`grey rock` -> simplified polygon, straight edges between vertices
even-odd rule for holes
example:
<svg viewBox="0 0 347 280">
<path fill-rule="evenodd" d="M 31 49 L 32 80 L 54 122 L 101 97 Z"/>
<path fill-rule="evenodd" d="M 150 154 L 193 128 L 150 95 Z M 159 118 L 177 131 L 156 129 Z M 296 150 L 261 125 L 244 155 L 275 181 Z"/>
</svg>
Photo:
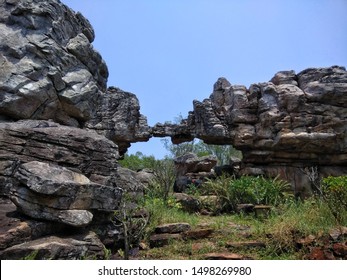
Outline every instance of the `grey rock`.
<svg viewBox="0 0 347 280">
<path fill-rule="evenodd" d="M 8 199 L 1 198 L 0 203 L 0 250 L 2 250 L 15 245 L 26 242 L 45 236 L 52 234 L 62 233 L 68 231 L 67 226 L 53 222 L 41 221 L 34 220 L 27 217 L 19 214 L 16 210 L 16 206 Z"/>
<path fill-rule="evenodd" d="M 161 234 L 164 233 L 181 233 L 187 231 L 191 229 L 191 226 L 187 223 L 169 223 L 171 224 L 166 224 L 158 225 L 155 229 L 155 233 Z"/>
<path fill-rule="evenodd" d="M 99 54 L 94 50 L 91 44 L 94 38 L 94 32 L 89 22 L 80 14 L 74 12 L 57 0 L 49 1 L 40 1 L 29 0 L 24 1 L 0 2 L 0 28 L 1 32 L 0 51 L 0 114 L 16 119 L 53 119 L 61 123 L 70 125 L 87 119 L 93 114 L 95 102 L 106 88 L 106 84 L 108 73 L 106 65 Z M 77 107 L 73 111 L 70 107 Z"/>
<path fill-rule="evenodd" d="M 191 213 L 195 213 L 200 211 L 201 209 L 201 205 L 200 201 L 192 196 L 189 195 L 184 193 L 174 193 L 173 195 L 177 203 L 181 204 L 183 210 Z"/>
<path fill-rule="evenodd" d="M 40 260 L 44 259 L 57 260 L 70 260 L 93 259 L 105 259 L 105 248 L 94 232 L 89 232 L 81 234 L 65 237 L 53 236 L 43 237 L 35 240 L 12 246 L 0 252 L 0 258 L 3 260 L 16 260 L 20 259 L 31 258 Z"/>
<path fill-rule="evenodd" d="M 292 70 L 290 71 L 281 71 L 275 74 L 275 76 L 269 81 L 276 85 L 287 84 L 291 84 L 297 86 L 298 86 L 297 77 L 295 73 L 296 72 Z"/>
<path fill-rule="evenodd" d="M 9 122 L 0 123 L 0 179 L 9 180 L 13 172 L 17 162 L 22 162 L 39 161 L 57 164 L 83 174 L 88 177 L 91 181 L 104 185 L 116 186 L 117 160 L 119 156 L 116 144 L 95 132 L 61 125 L 50 121 L 26 120 L 27 121 Z"/>
<path fill-rule="evenodd" d="M 77 227 L 85 226 L 91 223 L 93 216 L 92 211 L 113 211 L 117 209 L 121 199 L 122 194 L 122 190 L 118 188 L 104 186 L 90 182 L 88 178 L 81 174 L 69 170 L 63 167 L 57 166 L 51 164 L 33 161 L 20 165 L 13 177 L 18 180 L 18 185 L 12 189 L 10 195 L 11 199 L 16 205 L 21 212 L 33 218 L 59 222 Z"/>
<path fill-rule="evenodd" d="M 199 157 L 193 153 L 189 153 L 182 156 L 175 158 L 174 160 L 176 172 L 178 176 L 182 176 L 188 173 L 209 172 L 210 172 L 217 162 L 217 160 L 215 156 L 207 156 Z"/>
<path fill-rule="evenodd" d="M 120 153 L 124 154 L 131 143 L 141 141 L 148 141 L 150 134 L 146 118 L 140 114 L 140 106 L 135 95 L 113 88 L 107 89 L 108 69 L 100 54 L 93 48 L 94 32 L 89 22 L 80 13 L 76 13 L 63 4 L 58 0 L 47 1 L 39 0 L 28 0 L 24 1 L 0 1 L 0 119 L 16 120 L 29 119 L 51 120 L 64 125 L 76 127 L 94 129 L 100 134 L 116 142 L 119 146 Z"/>
<path fill-rule="evenodd" d="M 130 195 L 134 201 L 137 199 L 141 198 L 143 195 L 144 190 L 144 186 L 141 181 L 137 178 L 137 172 L 133 171 L 129 169 L 125 168 L 119 166 L 117 169 L 117 174 L 115 175 L 117 180 L 117 184 L 123 187 L 121 188 Z"/>
<path fill-rule="evenodd" d="M 114 87 L 110 87 L 107 92 L 108 94 L 104 95 L 98 108 L 94 116 L 89 121 L 85 123 L 85 128 L 92 129 L 112 140 L 118 145 L 120 154 L 124 154 L 132 141 L 133 142 L 147 141 L 150 137 L 149 126 L 148 127 L 146 117 L 140 114 L 140 106 L 137 97 L 133 94 Z"/>
<path fill-rule="evenodd" d="M 138 170 L 135 176 L 137 180 L 138 180 L 145 186 L 149 186 L 154 179 L 155 177 L 155 175 L 153 171 L 149 169 L 143 169 L 139 171 Z"/>
</svg>

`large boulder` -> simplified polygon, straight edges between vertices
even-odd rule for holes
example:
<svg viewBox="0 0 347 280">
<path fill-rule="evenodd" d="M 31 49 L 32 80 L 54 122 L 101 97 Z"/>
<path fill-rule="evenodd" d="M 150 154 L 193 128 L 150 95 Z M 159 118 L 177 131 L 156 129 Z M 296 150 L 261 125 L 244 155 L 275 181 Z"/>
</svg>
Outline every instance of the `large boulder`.
<svg viewBox="0 0 347 280">
<path fill-rule="evenodd" d="M 211 172 L 212 168 L 217 164 L 217 158 L 214 156 L 210 156 L 212 155 L 199 157 L 196 154 L 192 153 L 188 153 L 184 155 L 174 159 L 175 169 L 178 176 L 184 175 L 188 173 L 210 172 Z"/>
<path fill-rule="evenodd" d="M 15 203 L 19 210 L 30 217 L 38 219 L 58 222 L 78 227 L 89 225 L 93 218 L 92 211 L 101 211 L 112 212 L 118 208 L 122 195 L 122 190 L 119 188 L 105 186 L 93 183 L 83 175 L 69 170 L 63 167 L 41 162 L 34 161 L 20 165 L 14 175 L 14 177 L 18 182 L 12 190 L 10 194 L 11 200 Z"/>
<path fill-rule="evenodd" d="M 173 188 L 174 192 L 184 192 L 192 186 L 196 187 L 200 187 L 207 177 L 208 178 L 213 177 L 214 173 L 212 169 L 214 168 L 217 162 L 217 158 L 215 156 L 211 155 L 199 157 L 193 153 L 188 153 L 174 159 L 175 169 L 176 173 L 176 177 Z"/>
<path fill-rule="evenodd" d="M 93 48 L 94 32 L 92 26 L 80 13 L 76 13 L 63 4 L 58 0 L 47 1 L 41 0 L 31 0 L 19 1 L 8 0 L 0 2 L 0 120 L 42 119 L 46 120 L 50 119 L 63 125 L 93 129 L 120 145 L 120 154 L 125 153 L 131 142 L 146 141 L 150 138 L 149 130 L 146 118 L 140 114 L 140 108 L 138 100 L 135 95 L 113 87 L 107 90 L 107 84 L 108 72 L 107 67 L 100 54 Z"/>
<path fill-rule="evenodd" d="M 14 171 L 19 163 L 24 163 L 32 161 L 40 161 L 59 165 L 80 173 L 86 176 L 93 182 L 110 186 L 117 186 L 116 178 L 117 170 L 117 160 L 119 156 L 117 146 L 111 141 L 93 131 L 89 131 L 77 128 L 60 125 L 51 121 L 35 120 L 27 120 L 15 122 L 6 122 L 0 123 L 0 181 L 1 183 L 0 194 L 7 194 L 12 185 L 12 180 Z"/>
<path fill-rule="evenodd" d="M 103 259 L 106 257 L 106 251 L 104 246 L 94 232 L 90 231 L 85 233 L 68 236 L 51 236 L 39 238 L 38 239 L 12 246 L 0 252 L 0 259 L 4 260 L 7 259 L 11 260 L 16 259 L 31 259 L 62 260 Z"/>
<path fill-rule="evenodd" d="M 89 119 L 96 109 L 95 105 L 98 101 L 102 92 L 106 90 L 106 84 L 108 73 L 106 65 L 99 54 L 94 50 L 91 44 L 94 39 L 94 30 L 88 21 L 79 13 L 74 12 L 58 0 L 42 1 L 28 0 L 24 1 L 0 1 L 0 27 L 2 39 L 0 43 L 0 91 L 1 97 L 0 108 L 0 114 L 12 119 L 53 119 L 63 124 L 74 125 Z"/>
<path fill-rule="evenodd" d="M 50 222 L 42 220 L 37 220 L 31 219 L 17 211 L 17 207 L 8 199 L 4 198 L 0 198 L 0 250 L 2 250 L 15 245 L 30 241 L 44 236 L 66 232 L 70 230 L 69 226 L 62 224 L 54 222 Z"/>
<path fill-rule="evenodd" d="M 99 107 L 94 116 L 91 117 L 90 120 L 85 123 L 84 127 L 90 129 L 94 130 L 115 142 L 118 146 L 120 154 L 124 154 L 132 141 L 133 142 L 147 141 L 150 137 L 149 128 L 146 117 L 140 114 L 140 107 L 138 99 L 134 94 L 127 92 L 115 87 L 110 87 L 107 91 L 107 95 L 103 95 Z"/>
<path fill-rule="evenodd" d="M 118 158 L 125 153 L 131 142 L 146 141 L 150 138 L 149 129 L 146 118 L 140 114 L 140 108 L 138 100 L 134 94 L 113 87 L 107 88 L 108 69 L 100 54 L 93 48 L 94 32 L 89 22 L 80 13 L 76 13 L 57 0 L 48 1 L 38 0 L 0 0 L 0 179 L 0 195 L 11 198 L 17 208 L 16 213 L 21 212 L 30 217 L 30 222 L 22 219 L 9 223 L 14 226 L 1 233 L 1 249 L 23 242 L 38 238 L 42 235 L 58 233 L 61 227 L 78 227 L 81 232 L 88 230 L 97 224 L 101 232 L 113 225 L 109 215 L 118 209 L 124 191 L 139 197 L 143 192 L 143 185 L 139 182 L 134 185 L 134 175 L 122 169 L 118 170 Z M 52 241 L 42 250 L 65 250 L 65 244 L 52 236 Z M 47 241 L 42 240 L 30 245 L 34 250 Z M 65 258 L 55 254 L 48 254 L 47 258 Z M 43 230 L 33 235 L 35 225 Z M 90 250 L 81 246 L 83 252 Z M 40 258 L 47 257 L 39 252 Z M 14 258 L 17 254 L 7 253 Z M 117 239 L 117 232 L 112 235 Z M 76 254 L 83 258 L 84 254 Z"/>
</svg>

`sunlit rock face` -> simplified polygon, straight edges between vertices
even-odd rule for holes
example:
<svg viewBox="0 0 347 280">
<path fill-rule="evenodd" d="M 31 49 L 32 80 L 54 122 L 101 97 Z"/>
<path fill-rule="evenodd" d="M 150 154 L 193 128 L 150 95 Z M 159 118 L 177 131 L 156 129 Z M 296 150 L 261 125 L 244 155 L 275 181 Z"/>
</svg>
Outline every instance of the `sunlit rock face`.
<svg viewBox="0 0 347 280">
<path fill-rule="evenodd" d="M 61 124 L 83 128 L 88 127 L 110 138 L 120 145 L 121 154 L 125 152 L 131 142 L 146 141 L 150 138 L 146 118 L 139 113 L 140 108 L 139 103 L 135 95 L 113 88 L 107 89 L 108 70 L 106 64 L 99 53 L 93 48 L 94 30 L 88 21 L 80 13 L 76 13 L 57 0 L 48 1 L 36 0 L 25 0 L 19 1 L 8 0 L 0 2 L 0 119 L 12 120 L 29 119 L 50 119 Z"/>
<path fill-rule="evenodd" d="M 94 114 L 95 108 L 102 91 L 106 91 L 106 83 L 108 75 L 107 67 L 100 54 L 93 49 L 91 43 L 94 39 L 94 32 L 89 22 L 80 14 L 74 12 L 58 1 L 10 1 L 2 1 L 0 8 L 0 29 L 1 33 L 0 54 L 1 67 L 0 86 L 1 99 L 0 108 L 0 114 L 13 119 L 52 119 L 64 124 L 77 126 L 79 122 L 87 120 Z"/>
</svg>

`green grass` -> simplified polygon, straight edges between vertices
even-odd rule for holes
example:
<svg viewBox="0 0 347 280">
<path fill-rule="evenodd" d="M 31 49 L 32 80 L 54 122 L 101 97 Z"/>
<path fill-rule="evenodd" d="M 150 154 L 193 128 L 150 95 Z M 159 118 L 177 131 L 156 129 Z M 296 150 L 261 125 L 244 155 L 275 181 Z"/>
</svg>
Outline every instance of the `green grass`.
<svg viewBox="0 0 347 280">
<path fill-rule="evenodd" d="M 199 221 L 199 217 L 197 215 L 188 213 L 183 211 L 178 204 L 176 204 L 170 197 L 166 204 L 162 199 L 156 198 L 150 198 L 145 201 L 145 208 L 149 211 L 150 217 L 149 223 L 149 227 L 146 231 L 151 231 L 156 225 L 167 223 L 184 222 L 188 223 L 192 226 L 196 226 Z"/>
<path fill-rule="evenodd" d="M 347 226 L 347 217 L 344 217 L 343 223 L 338 222 L 332 213 L 330 208 L 324 200 L 312 198 L 304 201 L 290 201 L 275 207 L 268 218 L 259 219 L 252 215 L 226 214 L 215 216 L 204 216 L 183 212 L 175 202 L 169 199 L 166 205 L 161 199 L 155 198 L 151 198 L 146 201 L 146 206 L 151 216 L 146 238 L 148 238 L 153 231 L 155 226 L 165 223 L 184 222 L 189 223 L 194 230 L 201 224 L 208 224 L 208 227 L 213 228 L 214 232 L 210 237 L 199 240 L 191 240 L 173 241 L 167 246 L 160 248 L 155 248 L 142 252 L 141 258 L 148 259 L 202 259 L 204 254 L 214 252 L 231 252 L 241 254 L 256 259 L 281 260 L 302 259 L 308 250 L 297 248 L 296 240 L 303 238 L 309 235 L 313 235 L 318 238 L 322 236 L 327 236 L 330 230 L 339 226 Z M 236 249 L 231 250 L 226 248 L 226 243 L 232 241 L 245 241 L 248 240 L 254 240 L 261 241 L 266 243 L 266 248 Z M 236 223 L 240 228 L 235 227 Z"/>
</svg>

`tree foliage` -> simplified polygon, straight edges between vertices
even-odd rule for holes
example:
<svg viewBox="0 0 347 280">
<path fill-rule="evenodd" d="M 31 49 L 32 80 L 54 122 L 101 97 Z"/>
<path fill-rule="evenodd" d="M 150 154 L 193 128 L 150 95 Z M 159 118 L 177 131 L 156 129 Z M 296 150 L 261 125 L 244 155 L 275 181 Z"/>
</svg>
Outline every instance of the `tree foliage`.
<svg viewBox="0 0 347 280">
<path fill-rule="evenodd" d="M 149 156 L 144 155 L 142 152 L 139 151 L 134 154 L 130 154 L 130 156 L 127 152 L 124 156 L 124 159 L 120 160 L 119 163 L 122 167 L 130 169 L 136 171 L 141 170 L 146 168 L 153 169 L 157 161 L 153 155 Z"/>
<path fill-rule="evenodd" d="M 195 154 L 199 156 L 212 155 L 216 156 L 218 160 L 218 164 L 221 165 L 229 164 L 230 158 L 233 157 L 241 158 L 242 156 L 241 152 L 237 150 L 231 145 L 209 145 L 200 140 L 192 140 L 194 141 L 178 144 L 172 144 L 169 139 L 163 139 L 162 142 L 164 146 L 169 152 L 171 157 L 174 158 L 181 156 L 190 152 Z"/>
<path fill-rule="evenodd" d="M 210 145 L 205 143 L 201 140 L 194 139 L 193 141 L 179 144 L 172 144 L 168 138 L 164 138 L 162 142 L 164 146 L 168 151 L 170 157 L 175 158 L 183 155 L 189 153 L 193 153 L 199 156 L 212 155 L 216 156 L 219 165 L 224 165 L 229 164 L 231 157 L 242 158 L 242 152 L 237 150 L 231 145 Z M 181 114 L 175 118 L 174 123 L 178 124 L 183 121 L 183 117 Z"/>
</svg>

